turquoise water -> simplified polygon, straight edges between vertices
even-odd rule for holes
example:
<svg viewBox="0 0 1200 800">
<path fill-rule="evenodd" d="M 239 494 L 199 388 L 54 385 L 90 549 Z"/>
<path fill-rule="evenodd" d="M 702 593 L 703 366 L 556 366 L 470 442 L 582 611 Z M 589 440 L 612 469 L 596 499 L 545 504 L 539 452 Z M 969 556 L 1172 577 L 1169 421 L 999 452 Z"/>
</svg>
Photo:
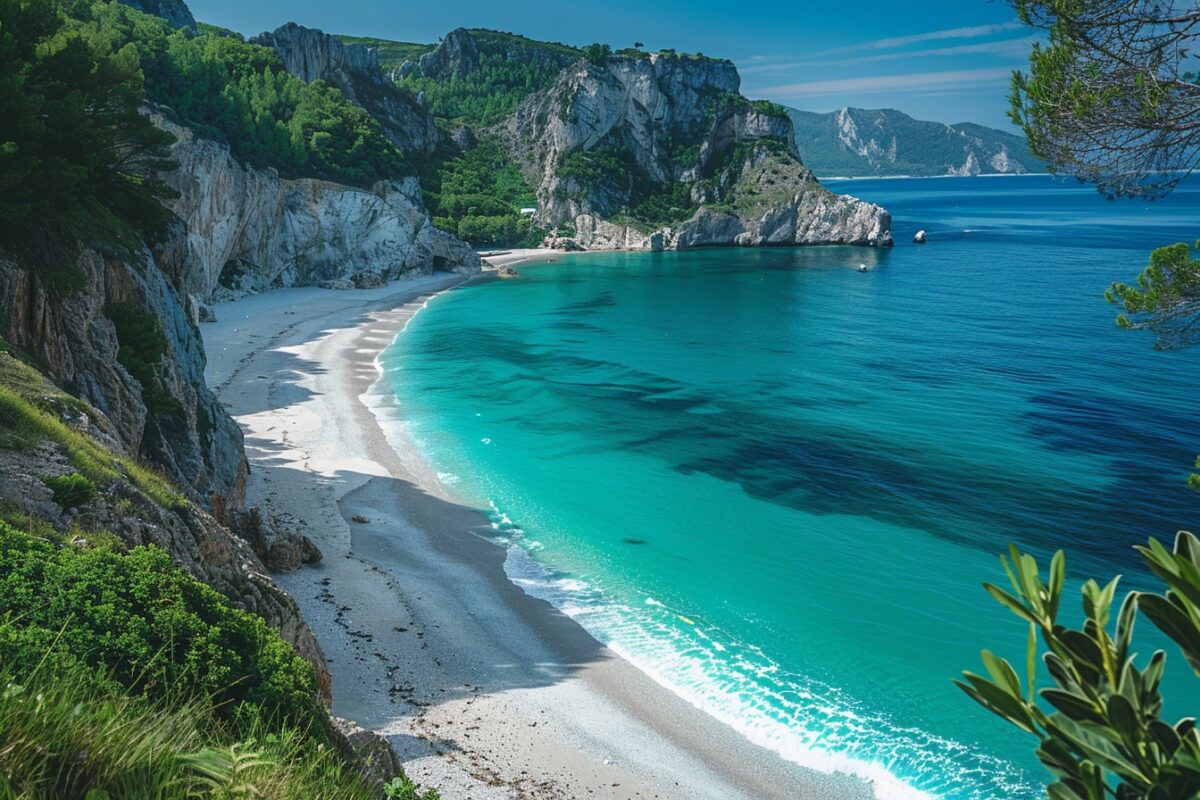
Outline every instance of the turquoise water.
<svg viewBox="0 0 1200 800">
<path fill-rule="evenodd" d="M 1152 246 L 1200 237 L 1200 183 L 1189 183 L 1164 203 L 1107 203 L 1086 187 L 1032 177 L 839 182 L 833 187 L 888 206 L 900 244 L 892 250 L 825 248 L 588 255 L 521 267 L 522 278 L 454 291 L 434 300 L 380 360 L 414 436 L 452 491 L 492 513 L 497 535 L 510 541 L 509 573 L 531 592 L 551 599 L 601 639 L 688 699 L 791 760 L 870 777 L 881 797 L 1038 798 L 1043 774 L 1026 739 L 977 707 L 950 684 L 962 668 L 977 669 L 981 646 L 1020 659 L 1024 630 L 978 588 L 982 580 L 1004 581 L 995 555 L 1013 540 L 1040 556 L 1066 546 L 1073 577 L 1125 573 L 1132 586 L 1146 579 L 1131 544 L 1200 523 L 1200 505 L 1183 483 L 1200 445 L 1200 351 L 1155 353 L 1147 336 L 1118 330 L 1101 294 L 1109 280 L 1134 278 Z M 907 244 L 917 227 L 929 230 L 930 245 Z"/>
</svg>

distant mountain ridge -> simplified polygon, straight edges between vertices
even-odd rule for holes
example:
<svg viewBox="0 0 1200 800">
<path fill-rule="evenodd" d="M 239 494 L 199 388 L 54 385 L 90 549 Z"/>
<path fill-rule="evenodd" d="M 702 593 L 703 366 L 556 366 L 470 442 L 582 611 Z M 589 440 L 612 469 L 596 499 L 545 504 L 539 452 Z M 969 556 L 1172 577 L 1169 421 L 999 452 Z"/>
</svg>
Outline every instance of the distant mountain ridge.
<svg viewBox="0 0 1200 800">
<path fill-rule="evenodd" d="M 972 123 L 948 124 L 917 120 L 897 110 L 844 108 L 827 114 L 789 109 L 788 114 L 793 123 L 797 147 L 805 163 L 818 177 L 925 176 L 996 174 L 1020 174 L 1043 171 L 1044 165 L 1030 151 L 1023 137 Z"/>
</svg>

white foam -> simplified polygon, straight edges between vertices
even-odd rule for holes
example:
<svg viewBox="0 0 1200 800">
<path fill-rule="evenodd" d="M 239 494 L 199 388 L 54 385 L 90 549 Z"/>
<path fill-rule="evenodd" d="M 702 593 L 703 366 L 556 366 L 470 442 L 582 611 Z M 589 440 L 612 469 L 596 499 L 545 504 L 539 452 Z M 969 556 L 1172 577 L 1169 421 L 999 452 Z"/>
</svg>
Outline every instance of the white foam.
<svg viewBox="0 0 1200 800">
<path fill-rule="evenodd" d="M 988 800 L 995 796 L 986 785 L 963 789 L 970 772 L 989 776 L 997 785 L 1010 787 L 1002 796 L 1038 793 L 1004 762 L 923 730 L 898 727 L 892 721 L 860 710 L 855 702 L 834 688 L 786 672 L 754 646 L 734 641 L 728 634 L 671 609 L 649 595 L 638 607 L 621 606 L 585 580 L 551 571 L 520 545 L 509 547 L 504 567 L 510 579 L 529 594 L 551 603 L 578 622 L 606 646 L 666 688 L 758 744 L 797 764 L 827 774 L 849 774 L 869 783 L 877 800 L 937 800 L 948 797 Z M 916 771 L 922 784 L 922 789 L 894 771 L 902 766 L 907 774 Z M 954 755 L 965 755 L 968 763 L 954 762 Z M 852 754 L 873 751 L 871 758 Z"/>
</svg>

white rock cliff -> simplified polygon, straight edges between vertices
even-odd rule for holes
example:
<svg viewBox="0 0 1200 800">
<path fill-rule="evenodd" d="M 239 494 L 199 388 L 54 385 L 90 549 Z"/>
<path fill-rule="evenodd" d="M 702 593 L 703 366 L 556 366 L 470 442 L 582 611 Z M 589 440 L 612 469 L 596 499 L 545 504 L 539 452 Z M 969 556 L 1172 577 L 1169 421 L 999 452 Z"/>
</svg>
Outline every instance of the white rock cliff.
<svg viewBox="0 0 1200 800">
<path fill-rule="evenodd" d="M 180 196 L 167 204 L 187 224 L 187 255 L 175 260 L 176 280 L 184 291 L 206 301 L 276 288 L 350 280 L 362 284 L 440 270 L 466 272 L 479 270 L 479 256 L 460 240 L 435 228 L 422 204 L 415 178 L 379 183 L 368 190 L 316 179 L 283 179 L 273 169 L 257 170 L 240 164 L 224 146 L 154 114 L 155 121 L 178 137 L 171 154 L 180 167 L 164 177 Z"/>
</svg>

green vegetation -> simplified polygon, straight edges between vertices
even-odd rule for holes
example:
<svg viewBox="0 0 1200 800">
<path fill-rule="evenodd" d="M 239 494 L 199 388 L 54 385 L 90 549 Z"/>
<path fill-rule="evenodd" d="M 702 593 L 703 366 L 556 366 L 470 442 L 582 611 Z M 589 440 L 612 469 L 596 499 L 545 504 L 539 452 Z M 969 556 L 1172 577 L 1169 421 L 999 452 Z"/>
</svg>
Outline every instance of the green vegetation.
<svg viewBox="0 0 1200 800">
<path fill-rule="evenodd" d="M 1082 629 L 1067 628 L 1058 621 L 1065 575 L 1065 557 L 1060 550 L 1053 558 L 1044 581 L 1033 558 L 1010 547 L 1011 561 L 1002 559 L 1014 592 L 985 583 L 987 592 L 1029 626 L 1024 685 L 1011 663 L 986 650 L 981 653 L 988 677 L 966 672 L 959 687 L 984 707 L 1038 740 L 1037 756 L 1055 778 L 1047 793 L 1054 800 L 1190 800 L 1200 795 L 1200 730 L 1191 716 L 1172 724 L 1161 719 L 1163 702 L 1159 690 L 1167 655 L 1159 649 L 1139 668 L 1131 645 L 1136 618 L 1141 614 L 1178 645 L 1187 663 L 1200 678 L 1200 539 L 1182 531 L 1170 552 L 1154 539 L 1138 549 L 1152 571 L 1166 586 L 1164 593 L 1129 592 L 1117 613 L 1115 632 L 1109 626 L 1119 578 L 1102 587 L 1091 579 L 1082 588 L 1085 622 Z M 1035 685 L 1039 637 L 1044 651 L 1041 658 L 1054 684 L 1037 692 Z"/>
<path fill-rule="evenodd" d="M 0 445 L 10 449 L 28 449 L 43 441 L 53 442 L 63 449 L 73 468 L 93 482 L 99 488 L 104 489 L 126 479 L 162 507 L 172 508 L 186 502 L 165 479 L 129 458 L 115 455 L 89 436 L 68 426 L 58 416 L 69 411 L 76 416 L 90 411 L 86 405 L 65 395 L 50 384 L 34 369 L 6 353 L 0 353 Z"/>
<path fill-rule="evenodd" d="M 162 387 L 156 371 L 167 350 L 167 343 L 156 318 L 142 307 L 129 303 L 119 303 L 106 306 L 106 314 L 114 325 L 119 345 L 117 360 L 138 382 L 142 388 L 143 399 L 150 411 L 156 414 L 174 414 L 181 410 L 178 404 Z"/>
<path fill-rule="evenodd" d="M 1023 128 L 1032 150 L 1048 163 L 1050 170 L 1094 183 L 1106 197 L 1161 197 L 1200 164 L 1200 73 L 1192 55 L 1200 38 L 1200 8 L 1194 3 L 1177 4 L 1143 0 L 1010 0 L 1021 21 L 1042 31 L 1031 48 L 1028 73 L 1015 73 L 1010 96 L 1012 121 Z"/>
<path fill-rule="evenodd" d="M 324 714 L 315 701 L 312 668 L 257 616 L 235 609 L 215 591 L 182 573 L 163 552 L 149 546 L 122 553 L 106 548 L 60 547 L 25 534 L 0 521 L 0 796 L 16 798 L 64 797 L 111 798 L 123 797 L 202 798 L 268 797 L 293 799 L 368 800 L 376 795 L 326 741 Z M 436 800 L 436 794 L 421 795 L 405 780 L 393 796 L 407 800 Z"/>
<path fill-rule="evenodd" d="M 425 92 L 434 115 L 444 120 L 461 121 L 478 126 L 494 125 L 513 113 L 522 99 L 535 92 L 549 88 L 564 67 L 582 56 L 579 50 L 561 44 L 539 42 L 512 34 L 491 31 L 471 30 L 470 34 L 479 49 L 479 67 L 468 75 L 436 76 L 409 76 L 398 81 L 414 93 Z"/>
<path fill-rule="evenodd" d="M 336 37 L 345 44 L 361 44 L 376 50 L 383 70 L 390 72 L 398 68 L 407 61 L 416 61 L 420 56 L 433 50 L 436 45 L 393 41 L 368 37 L 359 37 L 342 35 Z"/>
<path fill-rule="evenodd" d="M 453 234 L 477 247 L 501 247 L 536 246 L 546 234 L 519 213 L 521 207 L 536 207 L 536 198 L 519 170 L 501 148 L 498 141 L 489 138 L 465 153 L 455 154 L 440 151 L 421 167 L 420 175 L 426 203 L 436 226 Z"/>
<path fill-rule="evenodd" d="M 164 20 L 139 12 L 119 3 L 72 0 L 69 7 L 73 28 L 94 39 L 113 42 L 135 56 L 145 76 L 145 93 L 151 100 L 170 108 L 183 124 L 227 143 L 237 157 L 257 167 L 274 166 L 286 177 L 313 176 L 362 186 L 410 172 L 403 157 L 368 113 L 321 80 L 308 84 L 288 74 L 272 49 L 246 42 L 229 32 L 205 27 L 198 36 L 171 28 Z"/>
<path fill-rule="evenodd" d="M 785 119 L 789 119 L 788 111 L 784 106 L 767 100 L 752 100 L 747 102 L 751 109 L 757 113 L 770 117 Z"/>
<path fill-rule="evenodd" d="M 137 112 L 146 93 L 135 49 L 65 22 L 51 2 L 0 0 L 0 139 L 0 248 L 13 252 L 34 268 L 34 275 L 52 290 L 67 292 L 82 289 L 82 276 L 75 264 L 78 242 L 85 240 L 122 248 L 159 235 L 170 217 L 157 200 L 170 192 L 153 176 L 166 165 L 164 148 L 172 139 Z"/>
<path fill-rule="evenodd" d="M 185 686 L 193 696 L 211 699 L 215 716 L 233 722 L 254 718 L 307 727 L 318 721 L 313 669 L 259 617 L 231 607 L 222 595 L 178 570 L 164 551 L 144 546 L 123 554 L 106 549 L 61 548 L 25 535 L 0 522 L 0 618 L 5 621 L 0 638 L 0 660 L 17 675 L 42 666 L 64 673 L 91 673 L 98 685 L 121 689 L 158 701 L 172 701 Z"/>
<path fill-rule="evenodd" d="M 1200 343 L 1200 261 L 1192 256 L 1193 247 L 1183 242 L 1152 250 L 1149 264 L 1138 277 L 1135 286 L 1114 282 L 1104 295 L 1109 302 L 1121 306 L 1123 311 L 1116 319 L 1121 328 L 1149 330 L 1156 335 L 1155 349 L 1174 349 Z M 1196 241 L 1195 249 L 1200 251 L 1200 241 Z"/>
<path fill-rule="evenodd" d="M 606 63 L 614 53 L 610 45 L 598 43 L 594 43 L 584 47 L 582 50 L 583 57 L 592 63 L 602 65 Z"/>
<path fill-rule="evenodd" d="M 54 502 L 64 509 L 74 509 L 85 505 L 95 497 L 96 491 L 95 484 L 86 476 L 76 472 L 67 475 L 43 478 L 43 482 L 52 490 Z"/>
</svg>

